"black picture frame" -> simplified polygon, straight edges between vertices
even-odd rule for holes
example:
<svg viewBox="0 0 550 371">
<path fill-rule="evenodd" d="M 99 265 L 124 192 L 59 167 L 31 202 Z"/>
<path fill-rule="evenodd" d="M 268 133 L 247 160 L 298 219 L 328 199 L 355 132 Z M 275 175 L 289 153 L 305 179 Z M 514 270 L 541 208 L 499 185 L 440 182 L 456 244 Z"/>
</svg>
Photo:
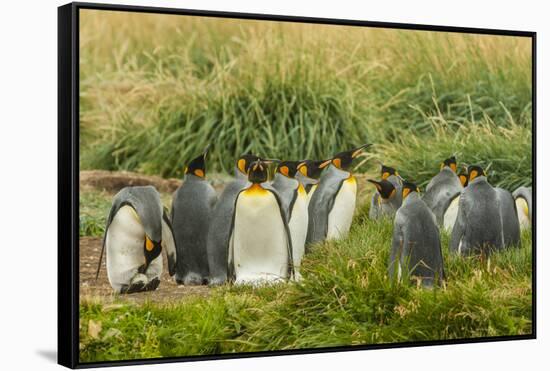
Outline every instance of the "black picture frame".
<svg viewBox="0 0 550 371">
<path fill-rule="evenodd" d="M 536 43 L 536 32 L 492 29 L 381 22 L 259 14 L 121 5 L 85 3 L 76 2 L 58 7 L 58 363 L 69 368 L 83 368 L 103 366 L 114 366 L 222 359 L 347 351 L 421 346 L 536 339 L 537 319 L 536 314 L 536 290 L 537 278 L 536 261 L 537 221 L 536 202 L 537 198 L 536 149 Z M 209 356 L 193 356 L 147 359 L 137 359 L 105 362 L 79 363 L 79 11 L 83 9 L 166 14 L 209 17 L 341 25 L 351 26 L 495 35 L 520 36 L 530 38 L 532 43 L 532 148 L 533 188 L 532 263 L 532 307 L 533 333 L 523 335 L 414 342 L 289 350 L 267 351 Z"/>
</svg>

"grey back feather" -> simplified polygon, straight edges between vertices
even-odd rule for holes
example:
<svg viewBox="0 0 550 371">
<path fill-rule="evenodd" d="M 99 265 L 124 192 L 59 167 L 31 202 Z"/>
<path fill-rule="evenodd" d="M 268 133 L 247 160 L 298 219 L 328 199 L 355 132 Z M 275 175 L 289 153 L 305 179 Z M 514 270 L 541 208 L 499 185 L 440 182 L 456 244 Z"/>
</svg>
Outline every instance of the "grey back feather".
<svg viewBox="0 0 550 371">
<path fill-rule="evenodd" d="M 308 209 L 309 221 L 306 242 L 308 244 L 316 243 L 325 240 L 328 230 L 328 216 L 334 205 L 335 198 L 339 191 L 344 181 L 350 176 L 349 172 L 337 168 L 330 164 L 328 169 L 323 173 L 318 186 L 310 201 Z"/>
</svg>

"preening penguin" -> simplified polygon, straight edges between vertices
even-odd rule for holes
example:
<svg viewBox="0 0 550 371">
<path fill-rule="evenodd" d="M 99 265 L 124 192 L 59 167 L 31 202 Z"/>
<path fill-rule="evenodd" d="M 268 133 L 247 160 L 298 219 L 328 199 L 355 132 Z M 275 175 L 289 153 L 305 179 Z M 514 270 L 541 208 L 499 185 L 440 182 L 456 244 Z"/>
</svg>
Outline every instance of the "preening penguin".
<svg viewBox="0 0 550 371">
<path fill-rule="evenodd" d="M 330 164 L 321 177 L 319 186 L 311 198 L 308 209 L 309 215 L 309 221 L 307 243 L 314 243 L 322 241 L 326 238 L 329 239 L 336 239 L 344 236 L 349 232 L 355 208 L 357 188 L 357 183 L 355 178 L 349 170 L 353 160 L 366 148 L 371 144 L 366 144 L 348 151 L 339 153 L 330 160 L 326 160 L 326 165 Z"/>
<path fill-rule="evenodd" d="M 436 222 L 435 217 L 432 212 L 423 201 L 418 193 L 419 191 L 415 184 L 404 181 L 402 194 L 403 202 L 395 216 L 389 267 L 389 277 L 395 277 L 399 280 L 405 275 L 420 280 L 424 286 L 432 286 L 444 278 L 444 272 L 439 231 Z"/>
<path fill-rule="evenodd" d="M 381 179 L 389 181 L 396 189 L 395 198 L 394 204 L 400 206 L 402 202 L 402 188 L 403 180 L 395 168 L 387 166 L 382 164 L 381 167 Z"/>
<path fill-rule="evenodd" d="M 292 242 L 282 203 L 276 191 L 267 184 L 262 186 L 267 180 L 267 163 L 257 159 L 248 169 L 248 178 L 249 182 L 245 188 L 239 192 L 235 202 L 228 262 L 229 274 L 236 284 L 257 284 L 280 281 L 292 278 L 293 274 Z"/>
<path fill-rule="evenodd" d="M 497 193 L 499 204 L 500 213 L 502 221 L 504 246 L 520 246 L 520 226 L 517 214 L 516 205 L 512 193 L 502 188 L 496 187 L 495 189 Z"/>
<path fill-rule="evenodd" d="M 163 267 L 161 252 L 164 248 L 167 255 L 169 271 L 170 275 L 174 275 L 176 263 L 176 247 L 169 219 L 162 207 L 160 196 L 153 186 L 138 186 L 136 187 L 126 187 L 115 195 L 107 222 L 96 278 L 99 273 L 103 252 L 106 248 L 106 259 L 108 278 L 111 285 L 117 293 L 129 293 L 154 290 L 158 287 Z"/>
<path fill-rule="evenodd" d="M 193 285 L 207 284 L 209 271 L 206 244 L 212 209 L 216 201 L 216 194 L 214 189 L 206 179 L 206 149 L 203 154 L 192 160 L 186 168 L 183 182 L 174 194 L 172 205 L 172 225 L 177 246 L 177 261 L 175 278 L 178 284 Z"/>
<path fill-rule="evenodd" d="M 237 159 L 235 169 L 235 179 L 225 187 L 216 204 L 212 212 L 210 225 L 207 238 L 207 253 L 209 269 L 209 285 L 220 285 L 226 282 L 228 278 L 228 273 L 227 269 L 229 242 L 231 237 L 232 221 L 234 213 L 236 198 L 240 191 L 244 189 L 248 182 L 247 177 L 248 169 L 251 163 L 259 159 L 258 155 L 248 154 L 244 154 Z"/>
<path fill-rule="evenodd" d="M 371 199 L 371 205 L 369 213 L 369 217 L 372 219 L 378 219 L 384 217 L 393 217 L 401 205 L 402 200 L 402 196 L 397 197 L 397 191 L 394 185 L 386 179 L 379 181 L 368 179 L 369 182 L 375 185 L 377 191 Z"/>
<path fill-rule="evenodd" d="M 504 245 L 502 220 L 500 215 L 499 198 L 496 190 L 488 183 L 484 170 L 480 166 L 475 165 L 468 167 L 468 186 L 463 190 L 459 200 L 458 213 L 451 235 L 450 250 L 463 254 L 479 253 L 487 254 L 494 250 L 502 249 Z"/>
<path fill-rule="evenodd" d="M 527 229 L 531 228 L 532 214 L 532 187 L 527 187 L 521 186 L 513 192 L 513 198 L 514 196 L 517 211 L 517 215 L 521 229 Z"/>
<path fill-rule="evenodd" d="M 456 159 L 454 156 L 447 159 L 441 164 L 441 168 L 439 173 L 431 179 L 426 189 L 423 200 L 432 211 L 435 214 L 438 225 L 443 225 L 444 223 L 445 212 L 456 196 L 459 195 L 463 188 L 460 180 L 456 173 L 457 168 Z"/>
<path fill-rule="evenodd" d="M 295 161 L 283 161 L 278 164 L 274 178 L 271 184 L 278 194 L 287 219 L 291 236 L 293 252 L 293 261 L 296 278 L 300 279 L 301 276 L 299 272 L 300 264 L 305 251 L 305 243 L 308 225 L 308 196 L 303 186 L 295 177 L 299 170 L 305 166 L 305 162 Z"/>
</svg>

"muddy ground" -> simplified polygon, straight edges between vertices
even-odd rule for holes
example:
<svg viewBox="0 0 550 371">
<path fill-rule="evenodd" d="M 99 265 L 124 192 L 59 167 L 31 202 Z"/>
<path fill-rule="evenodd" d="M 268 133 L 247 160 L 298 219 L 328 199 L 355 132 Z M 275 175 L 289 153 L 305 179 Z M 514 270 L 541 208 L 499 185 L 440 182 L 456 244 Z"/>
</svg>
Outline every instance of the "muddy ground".
<svg viewBox="0 0 550 371">
<path fill-rule="evenodd" d="M 189 286 L 177 285 L 175 281 L 168 273 L 166 258 L 163 254 L 164 268 L 159 287 L 153 292 L 136 293 L 123 295 L 114 294 L 108 280 L 104 255 L 101 268 L 97 281 L 95 277 L 102 244 L 102 239 L 98 237 L 80 237 L 80 301 L 97 301 L 105 303 L 122 302 L 141 303 L 147 301 L 168 303 L 192 297 L 209 295 L 209 288 L 205 286 Z M 166 179 L 156 176 L 149 176 L 125 171 L 117 172 L 98 170 L 80 171 L 80 186 L 81 192 L 96 190 L 101 190 L 113 195 L 125 186 L 153 185 L 163 194 L 171 195 L 182 182 L 178 179 Z M 355 174 L 358 181 L 358 196 L 357 205 L 361 205 L 366 202 L 372 190 L 368 188 L 366 180 L 367 176 L 363 174 Z M 224 177 L 216 177 L 212 182 L 218 193 L 224 188 Z"/>
</svg>

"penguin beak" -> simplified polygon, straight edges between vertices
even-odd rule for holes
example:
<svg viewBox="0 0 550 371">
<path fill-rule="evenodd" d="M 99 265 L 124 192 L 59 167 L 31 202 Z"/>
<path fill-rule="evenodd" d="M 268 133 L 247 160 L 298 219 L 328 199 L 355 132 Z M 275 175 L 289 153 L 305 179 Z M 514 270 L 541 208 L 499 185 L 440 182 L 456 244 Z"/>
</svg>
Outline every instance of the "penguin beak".
<svg viewBox="0 0 550 371">
<path fill-rule="evenodd" d="M 378 191 L 381 191 L 382 188 L 380 182 L 377 181 L 372 179 L 367 179 L 367 181 L 373 184 L 374 184 Z"/>
<path fill-rule="evenodd" d="M 330 160 L 327 160 L 323 162 L 319 165 L 319 169 L 322 169 L 329 165 L 332 161 L 332 159 L 328 159 Z"/>
<path fill-rule="evenodd" d="M 355 158 L 360 155 L 363 151 L 364 150 L 372 145 L 372 144 L 367 143 L 353 150 L 352 151 L 351 157 L 354 158 Z"/>
</svg>

